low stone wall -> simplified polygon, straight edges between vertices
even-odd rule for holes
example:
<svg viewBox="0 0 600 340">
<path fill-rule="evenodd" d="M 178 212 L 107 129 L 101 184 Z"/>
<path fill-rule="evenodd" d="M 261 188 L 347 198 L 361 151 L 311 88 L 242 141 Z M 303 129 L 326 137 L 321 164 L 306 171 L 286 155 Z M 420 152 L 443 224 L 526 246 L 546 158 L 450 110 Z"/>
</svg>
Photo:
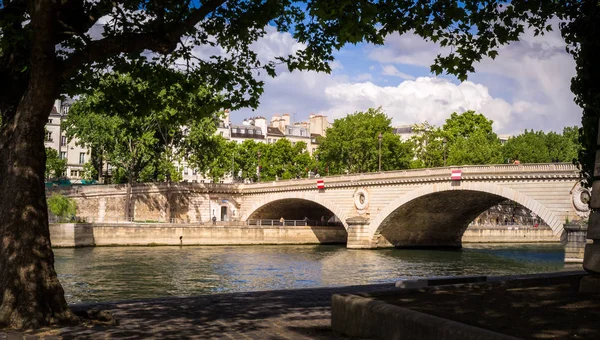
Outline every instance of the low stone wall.
<svg viewBox="0 0 600 340">
<path fill-rule="evenodd" d="M 463 235 L 462 240 L 463 243 L 525 243 L 548 242 L 560 242 L 559 237 L 554 235 L 552 229 L 545 227 L 528 227 L 518 226 L 506 227 L 469 227 Z"/>
<path fill-rule="evenodd" d="M 288 226 L 284 227 L 270 226 L 202 226 L 190 224 L 143 224 L 139 223 L 123 224 L 50 224 L 50 232 L 52 245 L 56 247 L 74 247 L 119 245 L 117 246 L 136 245 L 242 245 L 267 244 L 310 244 L 333 243 L 346 243 L 347 234 L 344 228 L 340 226 L 317 227 L 305 226 Z"/>
</svg>

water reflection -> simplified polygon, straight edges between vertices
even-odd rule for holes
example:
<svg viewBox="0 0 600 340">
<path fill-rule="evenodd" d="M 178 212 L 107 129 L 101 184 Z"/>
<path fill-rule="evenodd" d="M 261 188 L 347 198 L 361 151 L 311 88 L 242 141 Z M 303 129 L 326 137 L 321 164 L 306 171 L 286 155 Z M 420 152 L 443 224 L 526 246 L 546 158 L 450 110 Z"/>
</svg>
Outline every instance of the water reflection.
<svg viewBox="0 0 600 340">
<path fill-rule="evenodd" d="M 55 249 L 56 268 L 70 303 L 170 296 L 186 296 L 212 293 L 362 284 L 393 282 L 399 279 L 435 276 L 460 275 L 502 275 L 563 270 L 563 248 L 559 245 L 520 245 L 469 245 L 461 250 L 403 250 L 395 249 L 373 250 L 349 250 L 341 246 L 227 246 L 193 247 L 113 247 L 62 249 Z"/>
</svg>

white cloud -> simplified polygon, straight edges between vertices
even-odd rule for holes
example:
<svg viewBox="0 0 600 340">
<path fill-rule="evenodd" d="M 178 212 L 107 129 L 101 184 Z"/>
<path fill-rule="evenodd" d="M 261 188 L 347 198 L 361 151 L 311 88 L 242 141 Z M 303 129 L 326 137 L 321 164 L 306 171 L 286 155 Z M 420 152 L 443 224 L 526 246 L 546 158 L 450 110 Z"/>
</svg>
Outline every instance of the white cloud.
<svg viewBox="0 0 600 340">
<path fill-rule="evenodd" d="M 330 107 L 323 112 L 333 118 L 339 118 L 350 112 L 366 110 L 371 107 L 381 106 L 395 125 L 410 124 L 427 120 L 433 124 L 442 125 L 451 112 L 462 112 L 468 110 L 489 110 L 487 116 L 495 121 L 495 129 L 502 129 L 510 120 L 512 108 L 510 104 L 501 99 L 491 97 L 486 86 L 467 81 L 457 85 L 447 80 L 433 77 L 420 77 L 413 81 L 405 81 L 395 87 L 390 86 L 382 87 L 369 82 L 363 83 L 339 83 L 325 88 Z"/>
<path fill-rule="evenodd" d="M 492 95 L 513 103 L 511 120 L 505 126 L 506 132 L 517 132 L 527 128 L 560 130 L 563 126 L 580 124 L 581 109 L 574 104 L 569 81 L 575 74 L 575 65 L 572 57 L 565 52 L 565 44 L 558 30 L 558 20 L 552 22 L 555 30 L 543 36 L 534 37 L 532 30 L 526 31 L 519 41 L 498 49 L 500 55 L 494 60 L 485 57 L 480 63 L 475 64 L 476 73 L 469 75 L 469 79 L 475 83 L 484 84 Z M 392 64 L 410 65 L 425 73 L 438 54 L 446 55 L 450 48 L 440 48 L 437 44 L 425 41 L 412 33 L 401 35 L 396 34 L 388 36 L 384 46 L 371 48 L 368 55 L 371 60 L 378 62 L 382 68 Z M 489 117 L 494 113 L 481 110 Z"/>
<path fill-rule="evenodd" d="M 393 76 L 408 80 L 412 80 L 416 78 L 408 74 L 401 72 L 395 67 L 392 65 L 386 65 L 381 67 L 382 69 L 382 74 L 388 76 Z"/>
</svg>

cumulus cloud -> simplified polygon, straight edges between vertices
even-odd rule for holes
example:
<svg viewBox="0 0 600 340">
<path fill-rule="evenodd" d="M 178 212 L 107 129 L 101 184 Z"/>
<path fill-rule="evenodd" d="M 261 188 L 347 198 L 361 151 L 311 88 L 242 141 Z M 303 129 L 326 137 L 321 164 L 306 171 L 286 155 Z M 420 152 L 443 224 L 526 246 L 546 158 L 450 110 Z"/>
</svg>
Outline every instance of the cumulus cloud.
<svg viewBox="0 0 600 340">
<path fill-rule="evenodd" d="M 581 109 L 574 104 L 569 81 L 575 74 L 575 65 L 572 57 L 565 52 L 565 44 L 558 30 L 558 20 L 552 22 L 555 30 L 543 36 L 535 37 L 532 30 L 526 31 L 519 41 L 500 48 L 498 57 L 494 60 L 486 58 L 474 65 L 477 72 L 469 76 L 469 80 L 486 86 L 493 97 L 501 97 L 512 106 L 510 121 L 504 126 L 505 132 L 516 133 L 526 128 L 550 130 L 560 130 L 563 126 L 580 124 Z M 386 38 L 385 45 L 372 48 L 368 53 L 369 58 L 384 67 L 390 64 L 409 65 L 426 72 L 438 54 L 447 54 L 450 50 L 439 46 L 432 42 L 428 42 L 413 34 L 409 33 L 403 35 L 393 34 Z M 493 115 L 493 112 L 482 112 L 487 115 Z"/>
<path fill-rule="evenodd" d="M 382 74 L 387 76 L 391 76 L 398 77 L 404 79 L 411 80 L 415 79 L 415 77 L 405 73 L 401 72 L 395 67 L 392 65 L 385 65 L 381 67 L 382 69 Z"/>
<path fill-rule="evenodd" d="M 413 81 L 404 81 L 400 85 L 383 87 L 370 82 L 360 83 L 339 83 L 325 88 L 325 92 L 329 101 L 329 107 L 323 113 L 335 118 L 343 117 L 346 113 L 365 110 L 371 107 L 381 106 L 392 121 L 396 125 L 427 121 L 440 126 L 452 112 L 462 112 L 468 110 L 475 110 L 482 111 L 486 109 L 490 112 L 487 116 L 495 121 L 495 128 L 500 129 L 505 126 L 510 119 L 511 105 L 504 100 L 491 97 L 488 90 L 485 86 L 467 81 L 457 85 L 445 79 L 433 77 L 420 77 Z"/>
</svg>

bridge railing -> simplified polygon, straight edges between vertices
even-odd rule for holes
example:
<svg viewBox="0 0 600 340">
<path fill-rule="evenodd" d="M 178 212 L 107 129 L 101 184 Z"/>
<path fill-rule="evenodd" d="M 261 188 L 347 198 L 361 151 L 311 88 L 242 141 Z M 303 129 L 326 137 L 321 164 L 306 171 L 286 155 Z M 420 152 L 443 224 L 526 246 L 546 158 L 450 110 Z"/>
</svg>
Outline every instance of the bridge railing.
<svg viewBox="0 0 600 340">
<path fill-rule="evenodd" d="M 340 223 L 323 221 L 313 220 L 285 220 L 278 219 L 280 220 L 272 219 L 253 219 L 245 221 L 248 226 L 336 226 L 343 225 Z"/>
</svg>

